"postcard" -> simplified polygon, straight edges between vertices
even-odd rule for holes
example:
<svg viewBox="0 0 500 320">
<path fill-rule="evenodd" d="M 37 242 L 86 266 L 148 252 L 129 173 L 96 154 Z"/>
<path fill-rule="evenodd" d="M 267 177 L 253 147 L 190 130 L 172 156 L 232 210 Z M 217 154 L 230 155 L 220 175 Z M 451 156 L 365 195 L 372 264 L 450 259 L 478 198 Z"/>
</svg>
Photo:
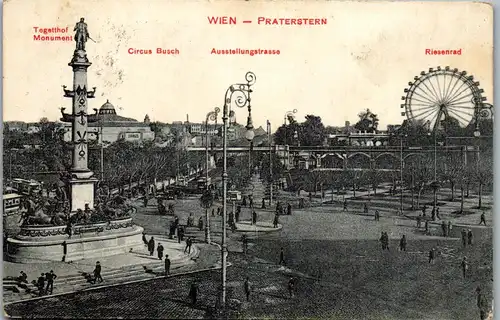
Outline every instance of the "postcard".
<svg viewBox="0 0 500 320">
<path fill-rule="evenodd" d="M 3 313 L 10 318 L 133 319 L 481 319 L 493 319 L 493 5 L 479 2 L 336 1 L 160 1 L 119 0 L 85 1 L 9 0 L 4 4 L 3 63 Z"/>
</svg>

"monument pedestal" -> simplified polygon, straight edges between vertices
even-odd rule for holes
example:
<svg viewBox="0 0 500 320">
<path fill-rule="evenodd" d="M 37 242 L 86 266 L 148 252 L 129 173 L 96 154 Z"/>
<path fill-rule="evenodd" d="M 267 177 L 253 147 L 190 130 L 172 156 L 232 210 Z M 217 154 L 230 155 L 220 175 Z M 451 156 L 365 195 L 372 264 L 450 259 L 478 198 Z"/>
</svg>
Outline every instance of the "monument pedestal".
<svg viewBox="0 0 500 320">
<path fill-rule="evenodd" d="M 98 181 L 97 179 L 92 178 L 88 179 L 71 179 L 69 182 L 70 190 L 71 212 L 75 212 L 79 209 L 84 210 L 85 204 L 89 205 L 90 209 L 94 209 L 94 191 L 95 185 Z"/>
<path fill-rule="evenodd" d="M 73 234 L 70 238 L 65 226 L 31 226 L 21 227 L 21 232 L 16 236 L 7 240 L 8 251 L 7 256 L 8 261 L 19 263 L 45 263 L 53 261 L 63 261 L 67 262 L 85 259 L 96 259 L 118 254 L 123 254 L 145 247 L 142 238 L 143 228 L 133 224 L 131 218 L 125 218 L 111 221 L 84 225 L 74 225 Z"/>
</svg>

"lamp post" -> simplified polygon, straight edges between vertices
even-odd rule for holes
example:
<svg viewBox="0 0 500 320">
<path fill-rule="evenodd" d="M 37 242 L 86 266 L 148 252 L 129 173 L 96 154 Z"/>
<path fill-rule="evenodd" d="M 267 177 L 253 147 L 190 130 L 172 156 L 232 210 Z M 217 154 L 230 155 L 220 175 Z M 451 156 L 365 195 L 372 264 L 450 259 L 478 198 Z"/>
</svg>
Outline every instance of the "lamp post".
<svg viewBox="0 0 500 320">
<path fill-rule="evenodd" d="M 407 136 L 405 135 L 401 135 L 400 138 L 400 187 L 401 191 L 400 198 L 400 210 L 402 216 L 403 214 L 403 168 L 404 164 L 403 149 L 403 138 Z"/>
<path fill-rule="evenodd" d="M 217 116 L 221 109 L 217 107 L 212 111 L 206 114 L 205 129 L 205 140 L 206 145 L 205 152 L 206 157 L 205 166 L 205 189 L 208 196 L 209 190 L 209 185 L 208 181 L 209 177 L 208 175 L 209 167 L 209 145 L 208 124 L 209 120 L 213 121 L 217 121 Z M 208 211 L 208 207 L 205 207 L 205 218 L 206 222 L 205 231 L 205 242 L 209 244 L 211 243 L 210 228 L 210 219 Z"/>
<path fill-rule="evenodd" d="M 250 96 L 252 91 L 251 86 L 255 83 L 256 79 L 255 73 L 247 72 L 245 76 L 246 84 L 234 84 L 228 87 L 225 96 L 222 119 L 223 119 L 223 169 L 222 178 L 223 184 L 222 235 L 221 247 L 222 269 L 221 280 L 222 284 L 221 303 L 223 310 L 225 310 L 226 304 L 226 284 L 227 262 L 226 226 L 227 216 L 227 181 L 228 177 L 227 170 L 227 139 L 228 119 L 232 112 L 230 109 L 233 103 L 239 108 L 247 107 L 248 111 L 248 120 L 251 125 L 251 98 Z M 233 97 L 236 92 L 238 94 Z"/>
<path fill-rule="evenodd" d="M 269 187 L 270 193 L 269 206 L 272 206 L 273 192 L 273 188 L 272 169 L 273 164 L 272 159 L 272 141 L 271 124 L 269 120 L 267 120 L 267 127 L 269 146 Z"/>
<path fill-rule="evenodd" d="M 290 116 L 291 117 L 293 118 L 295 113 L 297 113 L 297 109 L 293 109 L 292 111 L 287 111 L 284 116 L 284 120 L 285 138 L 285 146 L 289 145 L 288 144 L 287 137 L 287 120 Z M 290 160 L 289 157 L 289 151 L 288 149 L 287 156 L 287 168 L 289 165 Z"/>
</svg>

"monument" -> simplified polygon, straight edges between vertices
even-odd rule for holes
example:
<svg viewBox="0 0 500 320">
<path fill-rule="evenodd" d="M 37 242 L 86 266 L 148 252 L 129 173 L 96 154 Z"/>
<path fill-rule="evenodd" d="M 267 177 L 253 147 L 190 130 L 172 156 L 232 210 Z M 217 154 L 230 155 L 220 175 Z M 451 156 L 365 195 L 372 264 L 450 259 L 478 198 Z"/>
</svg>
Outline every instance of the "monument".
<svg viewBox="0 0 500 320">
<path fill-rule="evenodd" d="M 72 123 L 72 162 L 70 170 L 62 178 L 64 187 L 56 187 L 56 198 L 36 196 L 28 198 L 23 204 L 22 224 L 16 237 L 7 239 L 7 256 L 10 261 L 28 263 L 41 263 L 51 261 L 71 261 L 90 258 L 95 258 L 129 252 L 143 247 L 142 236 L 143 228 L 133 224 L 129 214 L 131 207 L 123 197 L 117 196 L 113 198 L 94 199 L 95 187 L 99 180 L 94 177 L 94 173 L 88 167 L 87 123 L 98 121 L 98 114 L 87 115 L 88 99 L 94 98 L 96 87 L 88 91 L 87 70 L 91 65 L 85 49 L 85 44 L 90 37 L 87 25 L 82 17 L 74 28 L 76 45 L 71 61 L 68 65 L 73 69 L 73 90 L 63 86 L 64 96 L 72 99 L 72 114 L 64 113 L 65 108 L 61 108 L 62 121 Z"/>
</svg>

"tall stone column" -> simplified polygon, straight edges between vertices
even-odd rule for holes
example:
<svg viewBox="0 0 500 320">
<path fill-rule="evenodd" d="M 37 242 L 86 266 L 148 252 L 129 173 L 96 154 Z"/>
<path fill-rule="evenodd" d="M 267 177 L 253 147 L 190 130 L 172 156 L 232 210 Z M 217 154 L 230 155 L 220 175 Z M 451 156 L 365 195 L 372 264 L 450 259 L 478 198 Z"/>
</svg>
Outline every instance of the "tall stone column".
<svg viewBox="0 0 500 320">
<path fill-rule="evenodd" d="M 94 98 L 95 92 L 95 86 L 91 92 L 87 88 L 87 69 L 91 64 L 88 59 L 85 50 L 77 48 L 74 52 L 73 58 L 68 65 L 72 67 L 73 73 L 73 90 L 67 90 L 64 85 L 64 96 L 72 99 L 72 113 L 68 114 L 64 113 L 64 107 L 61 111 L 63 116 L 62 121 L 68 122 L 72 122 L 72 166 L 70 172 L 71 178 L 69 184 L 71 213 L 79 209 L 84 209 L 87 204 L 92 210 L 94 206 L 94 185 L 98 180 L 93 177 L 94 173 L 88 168 L 88 134 L 87 127 L 89 122 L 94 122 L 98 120 L 97 113 L 92 115 L 87 115 L 88 101 L 89 98 Z"/>
</svg>

